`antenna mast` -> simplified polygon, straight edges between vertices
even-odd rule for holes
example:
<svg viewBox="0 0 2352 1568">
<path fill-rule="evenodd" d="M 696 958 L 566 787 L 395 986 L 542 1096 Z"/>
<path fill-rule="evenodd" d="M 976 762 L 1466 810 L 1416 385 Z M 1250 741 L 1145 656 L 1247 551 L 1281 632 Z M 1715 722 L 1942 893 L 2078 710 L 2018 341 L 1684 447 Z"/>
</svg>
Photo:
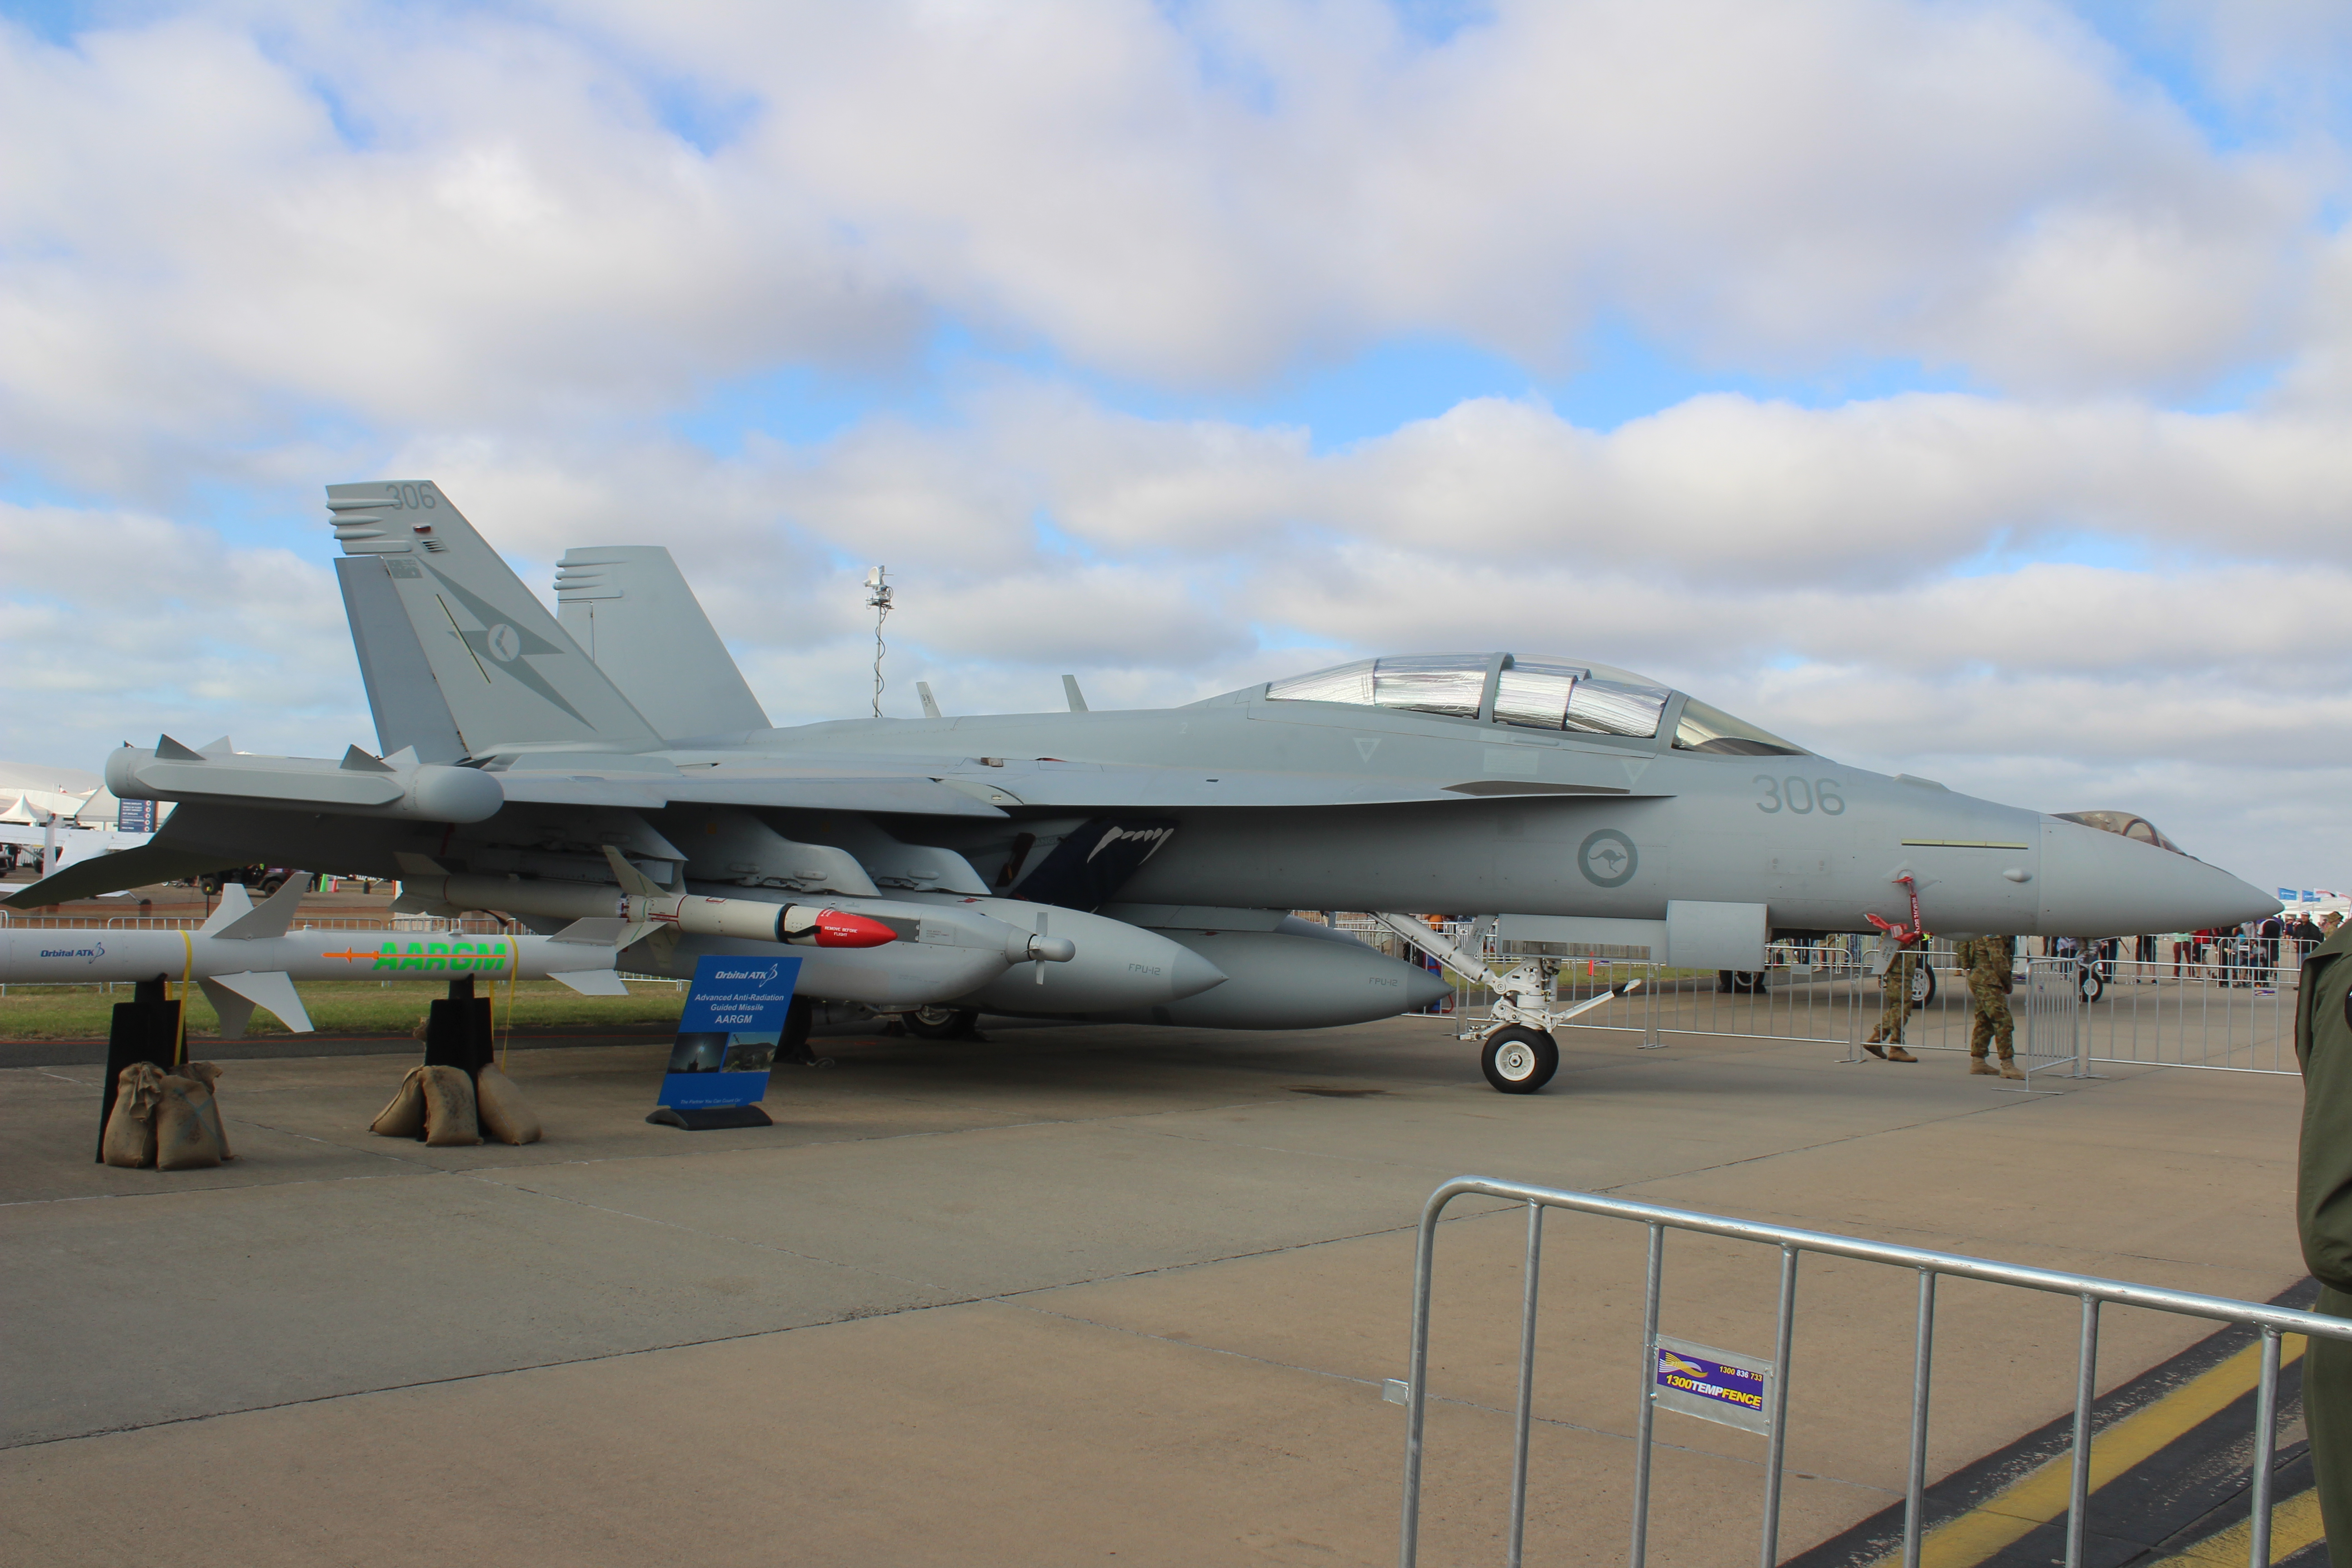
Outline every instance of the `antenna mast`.
<svg viewBox="0 0 2352 1568">
<path fill-rule="evenodd" d="M 884 689 L 883 659 L 887 648 L 882 633 L 883 624 L 892 608 L 893 590 L 887 581 L 887 568 L 877 565 L 870 569 L 866 581 L 867 605 L 876 611 L 873 710 L 873 717 L 881 718 L 880 700 Z"/>
</svg>

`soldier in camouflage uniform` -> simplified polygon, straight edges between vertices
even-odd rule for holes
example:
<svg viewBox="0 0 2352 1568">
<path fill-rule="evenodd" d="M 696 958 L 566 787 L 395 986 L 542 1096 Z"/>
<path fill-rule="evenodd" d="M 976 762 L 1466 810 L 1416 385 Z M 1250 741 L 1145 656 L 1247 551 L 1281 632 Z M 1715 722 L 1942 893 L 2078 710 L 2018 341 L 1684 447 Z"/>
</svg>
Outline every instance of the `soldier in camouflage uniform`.
<svg viewBox="0 0 2352 1568">
<path fill-rule="evenodd" d="M 1957 943 L 1956 957 L 1967 970 L 1972 1005 L 1971 1054 L 1970 1073 L 2023 1079 L 2025 1074 L 2013 1063 L 2013 1022 L 2007 998 L 2012 985 L 2013 962 L 2012 938 L 1985 936 Z M 1999 1068 L 1988 1061 L 1988 1045 L 1998 1046 Z"/>
<path fill-rule="evenodd" d="M 2305 1088 L 2300 1145 L 2296 1213 L 2304 1257 L 2322 1288 L 2314 1310 L 2335 1317 L 2352 1317 L 2352 931 L 2341 926 L 2308 957 L 2297 995 L 2296 1047 Z M 2304 1363 L 2303 1403 L 2310 1437 L 2310 1459 L 2333 1563 L 2352 1568 L 2352 1342 L 2316 1336 L 2310 1339 Z"/>
<path fill-rule="evenodd" d="M 1882 978 L 1883 1008 L 1879 1024 L 1867 1037 L 1863 1047 L 1881 1059 L 1909 1063 L 1918 1059 L 1903 1047 L 1904 1027 L 1913 1009 L 1913 979 L 1916 956 L 1911 942 L 1906 942 L 1896 948 Z"/>
</svg>

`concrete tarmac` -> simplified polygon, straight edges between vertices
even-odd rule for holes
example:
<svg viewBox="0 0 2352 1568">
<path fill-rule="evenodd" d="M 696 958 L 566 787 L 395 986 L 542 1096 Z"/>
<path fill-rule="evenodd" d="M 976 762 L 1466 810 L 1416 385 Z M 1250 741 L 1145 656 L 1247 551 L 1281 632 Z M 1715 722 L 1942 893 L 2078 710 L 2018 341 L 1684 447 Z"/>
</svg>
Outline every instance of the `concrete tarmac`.
<svg viewBox="0 0 2352 1568">
<path fill-rule="evenodd" d="M 78 1063 L 0 1071 L 0 1562 L 435 1564 L 462 1556 L 566 1563 L 1382 1563 L 1394 1560 L 1403 1415 L 1381 1384 L 1403 1373 L 1413 1224 L 1428 1191 L 1451 1174 L 1480 1173 L 2243 1297 L 2268 1299 L 2303 1276 L 2290 1212 L 2300 1085 L 2288 1077 L 2135 1068 L 2033 1097 L 1996 1089 L 1957 1059 L 1843 1065 L 1838 1046 L 1673 1037 L 1661 1052 L 1615 1032 L 1569 1030 L 1559 1078 L 1533 1098 L 1494 1094 L 1446 1021 L 1417 1018 L 1300 1035 L 992 1026 L 987 1043 L 836 1038 L 834 1069 L 778 1072 L 768 1129 L 689 1133 L 646 1124 L 665 1043 L 513 1050 L 509 1066 L 550 1129 L 541 1145 L 436 1150 L 365 1132 L 412 1054 L 233 1060 L 219 1089 L 238 1158 L 222 1170 L 163 1174 L 93 1165 L 99 1068 Z M 1630 1226 L 1557 1215 L 1547 1231 L 1528 1561 L 1621 1563 L 1628 1522 L 1644 1237 Z M 1873 1266 L 1811 1261 L 1800 1282 L 1784 1556 L 1878 1512 L 1903 1486 L 1915 1279 Z M 1498 1560 L 1505 1529 L 1524 1222 L 1518 1211 L 1462 1202 L 1439 1244 L 1423 1561 Z M 2074 1302 L 1950 1282 L 1942 1289 L 1931 1468 L 1938 1475 L 2009 1443 L 2072 1404 Z M 1663 1413 L 1652 1550 L 1661 1563 L 1752 1563 L 1762 1440 Z M 1664 1332 L 1769 1355 L 1775 1253 L 1685 1237 L 1669 1243 Z M 2201 1337 L 2198 1322 L 2113 1310 L 2104 1327 L 2101 1387 L 2116 1385 Z"/>
</svg>

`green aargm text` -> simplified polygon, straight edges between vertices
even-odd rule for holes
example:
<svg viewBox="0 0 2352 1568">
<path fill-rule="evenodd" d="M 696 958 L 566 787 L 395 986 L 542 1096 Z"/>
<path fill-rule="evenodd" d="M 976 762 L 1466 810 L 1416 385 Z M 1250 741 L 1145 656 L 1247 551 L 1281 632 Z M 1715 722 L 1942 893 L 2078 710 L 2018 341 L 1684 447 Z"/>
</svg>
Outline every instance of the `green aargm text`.
<svg viewBox="0 0 2352 1568">
<path fill-rule="evenodd" d="M 370 972 L 400 971 L 501 973 L 509 965 L 509 944 L 502 940 L 478 942 L 411 942 L 404 949 L 399 942 L 387 942 L 381 948 Z"/>
</svg>

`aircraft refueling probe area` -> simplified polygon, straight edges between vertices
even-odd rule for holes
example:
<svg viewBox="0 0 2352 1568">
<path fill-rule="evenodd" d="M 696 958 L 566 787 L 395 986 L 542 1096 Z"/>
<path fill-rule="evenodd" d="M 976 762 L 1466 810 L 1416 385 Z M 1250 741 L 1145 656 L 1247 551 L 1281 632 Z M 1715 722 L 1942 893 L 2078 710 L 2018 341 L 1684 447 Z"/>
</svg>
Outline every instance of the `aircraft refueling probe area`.
<svg viewBox="0 0 2352 1568">
<path fill-rule="evenodd" d="M 107 756 L 106 788 L 154 815 L 143 841 L 12 880 L 0 905 L 0 1222 L 23 1266 L 5 1271 L 0 1535 L 24 1562 L 113 1561 L 141 1541 L 123 1496 L 173 1496 L 174 1526 L 242 1560 L 437 1561 L 458 1518 L 467 1552 L 570 1562 L 795 1561 L 1596 1561 L 1860 1564 L 2321 1561 L 2304 1394 L 2345 1321 L 2314 1313 L 2293 1211 L 2305 953 L 2240 933 L 2281 906 L 2124 809 L 2045 814 L 1846 764 L 1632 669 L 1538 651 L 1380 654 L 1157 710 L 1091 706 L 1070 676 L 1051 711 L 882 718 L 879 568 L 874 715 L 774 727 L 667 550 L 583 546 L 562 557 L 551 611 L 433 480 L 328 486 L 337 580 L 375 732 L 274 756 L 163 734 Z M 2223 932 L 2189 968 L 2119 957 L 2108 939 L 2169 930 Z"/>
</svg>

